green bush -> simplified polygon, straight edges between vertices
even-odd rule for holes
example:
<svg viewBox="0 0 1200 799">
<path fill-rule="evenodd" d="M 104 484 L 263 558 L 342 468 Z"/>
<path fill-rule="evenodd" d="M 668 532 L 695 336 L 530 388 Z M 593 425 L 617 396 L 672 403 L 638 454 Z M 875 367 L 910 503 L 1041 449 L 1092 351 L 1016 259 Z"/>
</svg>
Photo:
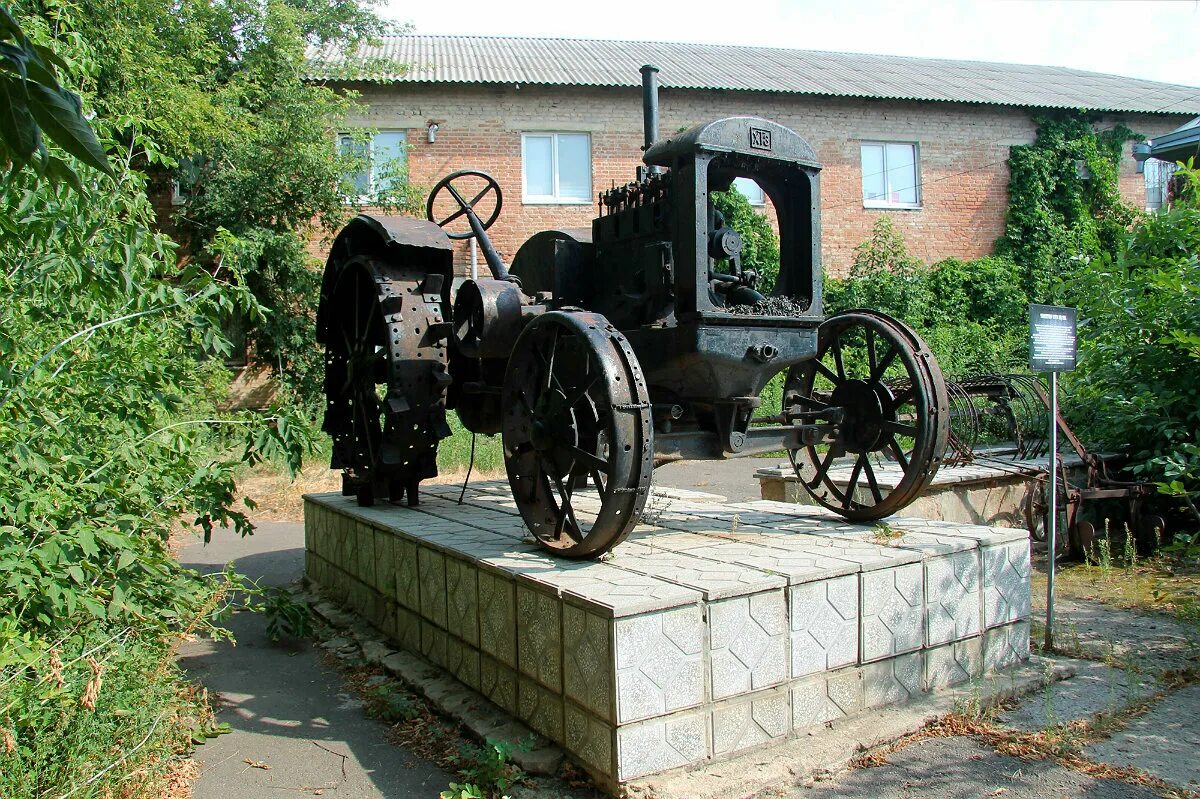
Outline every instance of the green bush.
<svg viewBox="0 0 1200 799">
<path fill-rule="evenodd" d="M 1200 489 L 1200 382 L 1195 379 L 1200 370 L 1200 206 L 1193 187 L 1200 186 L 1200 171 L 1184 168 L 1178 175 L 1190 188 L 1170 208 L 1142 218 L 1113 257 L 1103 255 L 1077 273 L 1073 288 L 1078 299 L 1081 318 L 1078 370 L 1067 376 L 1066 392 L 1074 398 L 1070 405 L 1073 420 L 1088 439 L 1107 449 L 1129 453 L 1133 472 L 1162 483 L 1165 491 L 1193 501 Z"/>
<path fill-rule="evenodd" d="M 779 240 L 765 214 L 755 209 L 743 194 L 733 187 L 724 192 L 711 192 L 714 206 L 725 216 L 727 225 L 737 231 L 742 236 L 742 268 L 755 270 L 759 276 L 758 290 L 764 294 L 770 294 L 777 280 L 780 266 Z"/>
<path fill-rule="evenodd" d="M 1105 253 L 1113 254 L 1137 213 L 1122 201 L 1119 189 L 1119 167 L 1127 140 L 1142 138 L 1122 125 L 1099 132 L 1093 126 L 1093 115 L 1077 111 L 1065 111 L 1036 119 L 1038 130 L 1035 143 L 1010 147 L 1009 203 L 1005 232 L 997 243 L 997 252 L 1012 257 L 1020 266 L 1023 291 L 1034 302 L 1071 302 L 1070 280 L 1075 271 Z"/>
<path fill-rule="evenodd" d="M 920 325 L 929 313 L 932 299 L 928 279 L 928 269 L 920 260 L 909 254 L 903 236 L 895 228 L 890 217 L 882 215 L 874 224 L 871 237 L 855 247 L 850 275 L 844 280 L 825 279 L 825 301 L 827 313 L 856 308 L 872 309 L 893 315 L 913 325 Z"/>
<path fill-rule="evenodd" d="M 825 278 L 826 314 L 854 308 L 864 308 L 884 312 L 910 324 L 926 339 L 945 373 L 958 375 L 1010 371 L 1024 368 L 1027 361 L 1027 301 L 1021 288 L 1018 269 L 1012 259 L 996 256 L 966 262 L 948 258 L 928 268 L 908 252 L 905 241 L 886 215 L 876 221 L 871 238 L 856 247 L 851 274 L 843 280 Z"/>
<path fill-rule="evenodd" d="M 165 772 L 191 739 L 206 737 L 203 703 L 188 689 L 174 665 L 174 647 L 183 633 L 221 635 L 215 611 L 234 574 L 204 577 L 179 565 L 167 542 L 180 527 L 192 525 L 207 536 L 219 525 L 250 533 L 249 519 L 234 503 L 237 468 L 273 457 L 294 468 L 310 439 L 307 419 L 285 404 L 265 414 L 219 412 L 228 377 L 220 363 L 232 351 L 222 326 L 235 315 L 259 321 L 264 312 L 233 262 L 212 270 L 177 263 L 176 244 L 158 230 L 143 168 L 154 158 L 163 120 L 134 115 L 98 115 L 91 121 L 109 168 L 93 171 L 55 146 L 45 152 L 65 168 L 10 168 L 0 179 L 0 445 L 10 456 L 0 480 L 0 797 L 160 795 Z M 106 70 L 90 38 L 76 34 L 83 11 L 58 3 L 41 14 L 17 14 L 40 54 L 62 49 L 53 59 L 92 109 L 93 92 Z M 103 37 L 107 45 L 130 34 L 116 23 Z M 279 617 L 281 631 L 300 621 L 292 614 Z M 0 38 L 11 35 L 11 21 L 2 17 Z M 89 127 L 80 115 L 72 124 Z M 268 606 L 285 610 L 274 597 Z"/>
<path fill-rule="evenodd" d="M 1018 267 L 1012 259 L 1001 256 L 991 256 L 965 262 L 954 258 L 945 259 L 934 264 L 928 277 L 930 309 L 926 316 L 927 322 L 936 324 L 938 320 L 960 320 L 995 324 L 1002 328 L 1023 327 L 1027 324 L 1028 302 L 1022 286 Z"/>
</svg>

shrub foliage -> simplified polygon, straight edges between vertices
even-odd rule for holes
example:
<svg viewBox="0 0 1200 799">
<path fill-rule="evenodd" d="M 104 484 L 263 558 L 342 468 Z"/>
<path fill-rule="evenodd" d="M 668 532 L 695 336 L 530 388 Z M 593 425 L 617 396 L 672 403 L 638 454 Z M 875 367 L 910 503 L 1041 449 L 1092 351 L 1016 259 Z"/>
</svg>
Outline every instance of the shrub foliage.
<svg viewBox="0 0 1200 799">
<path fill-rule="evenodd" d="M 61 142 L 61 120 L 34 114 L 7 118 L 3 124 L 38 127 L 0 137 L 0 447 L 11 455 L 0 475 L 0 797 L 162 795 L 169 766 L 189 740 L 211 733 L 211 720 L 174 665 L 174 646 L 182 632 L 221 634 L 215 625 L 233 574 L 206 578 L 180 566 L 168 546 L 172 535 L 192 526 L 207 536 L 220 524 L 248 534 L 247 509 L 235 507 L 235 474 L 242 465 L 272 457 L 294 468 L 309 443 L 309 420 L 283 404 L 262 415 L 221 410 L 228 377 L 220 363 L 232 347 L 222 330 L 233 316 L 258 321 L 281 316 L 258 301 L 248 275 L 262 264 L 238 256 L 249 236 L 218 227 L 197 258 L 180 259 L 177 244 L 160 230 L 148 196 L 149 176 L 197 141 L 188 133 L 238 120 L 241 107 L 255 107 L 264 85 L 224 76 L 243 93 L 218 94 L 195 73 L 196 63 L 173 59 L 164 39 L 208 59 L 214 74 L 234 73 L 267 49 L 236 50 L 264 40 L 294 56 L 318 30 L 302 21 L 320 15 L 335 32 L 352 17 L 350 5 L 262 4 L 146 3 L 76 7 L 68 2 L 18 8 L 0 24 L 8 61 L 33 53 L 56 68 L 54 76 L 38 75 L 39 85 L 60 81 L 61 97 L 78 97 L 70 124 L 91 134 L 104 160 L 95 165 Z M 285 126 L 289 114 L 308 125 L 311 110 L 293 106 L 275 121 Z M 10 78 L 4 77 L 5 91 L 42 91 Z M 46 149 L 32 155 L 11 145 L 33 139 Z M 274 234 L 296 234 L 281 211 Z M 297 62 L 261 63 L 262 74 Z"/>
</svg>

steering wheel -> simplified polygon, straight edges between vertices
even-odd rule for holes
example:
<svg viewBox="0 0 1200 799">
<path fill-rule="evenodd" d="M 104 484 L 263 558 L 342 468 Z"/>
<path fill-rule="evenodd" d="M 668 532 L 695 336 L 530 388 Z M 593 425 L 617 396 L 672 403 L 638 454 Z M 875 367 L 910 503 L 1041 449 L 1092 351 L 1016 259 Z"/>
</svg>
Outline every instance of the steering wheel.
<svg viewBox="0 0 1200 799">
<path fill-rule="evenodd" d="M 440 227 L 445 228 L 447 224 L 464 215 L 473 221 L 472 230 L 460 233 L 454 233 L 447 231 L 446 235 L 452 239 L 469 239 L 492 226 L 501 212 L 503 198 L 501 189 L 495 178 L 485 172 L 474 170 L 463 170 L 449 174 L 438 182 L 431 191 L 427 202 L 426 213 L 428 220 L 434 222 Z M 447 190 L 460 209 L 440 221 L 434 217 L 434 205 L 442 190 Z M 453 184 L 456 180 L 469 176 L 482 178 L 487 184 L 468 201 Z M 485 199 L 493 191 L 496 196 L 495 207 L 488 219 L 484 221 L 479 219 L 474 210 L 475 206 Z"/>
</svg>

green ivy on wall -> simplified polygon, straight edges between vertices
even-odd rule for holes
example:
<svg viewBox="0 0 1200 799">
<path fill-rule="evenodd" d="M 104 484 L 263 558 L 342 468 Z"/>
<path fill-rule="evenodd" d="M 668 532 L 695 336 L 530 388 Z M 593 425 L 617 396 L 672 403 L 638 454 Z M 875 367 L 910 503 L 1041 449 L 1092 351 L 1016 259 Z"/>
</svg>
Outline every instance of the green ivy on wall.
<svg viewBox="0 0 1200 799">
<path fill-rule="evenodd" d="M 1023 287 L 1030 300 L 1037 302 L 1062 301 L 1062 283 L 1069 274 L 1104 253 L 1114 253 L 1137 212 L 1122 201 L 1119 191 L 1119 166 L 1126 142 L 1144 138 L 1122 125 L 1098 131 L 1093 125 L 1094 116 L 1083 112 L 1065 112 L 1034 119 L 1038 127 L 1036 142 L 1010 148 L 1010 198 L 1004 235 L 997 242 L 997 253 L 1010 256 L 1022 270 Z"/>
</svg>

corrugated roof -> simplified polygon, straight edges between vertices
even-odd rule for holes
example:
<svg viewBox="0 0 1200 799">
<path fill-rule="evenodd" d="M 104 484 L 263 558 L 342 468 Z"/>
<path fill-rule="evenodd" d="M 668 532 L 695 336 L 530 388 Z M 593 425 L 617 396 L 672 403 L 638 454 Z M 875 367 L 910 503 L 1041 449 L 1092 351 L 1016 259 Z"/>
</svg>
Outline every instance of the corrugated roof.
<svg viewBox="0 0 1200 799">
<path fill-rule="evenodd" d="M 578 39 L 467 36 L 403 35 L 387 37 L 349 53 L 329 47 L 310 52 L 311 76 L 377 82 L 520 84 L 613 87 L 640 87 L 639 66 L 651 62 L 661 68 L 660 83 L 665 88 L 779 92 L 819 95 L 1155 113 L 1200 113 L 1200 88 L 1057 67 L 796 50 L 761 47 Z"/>
</svg>

